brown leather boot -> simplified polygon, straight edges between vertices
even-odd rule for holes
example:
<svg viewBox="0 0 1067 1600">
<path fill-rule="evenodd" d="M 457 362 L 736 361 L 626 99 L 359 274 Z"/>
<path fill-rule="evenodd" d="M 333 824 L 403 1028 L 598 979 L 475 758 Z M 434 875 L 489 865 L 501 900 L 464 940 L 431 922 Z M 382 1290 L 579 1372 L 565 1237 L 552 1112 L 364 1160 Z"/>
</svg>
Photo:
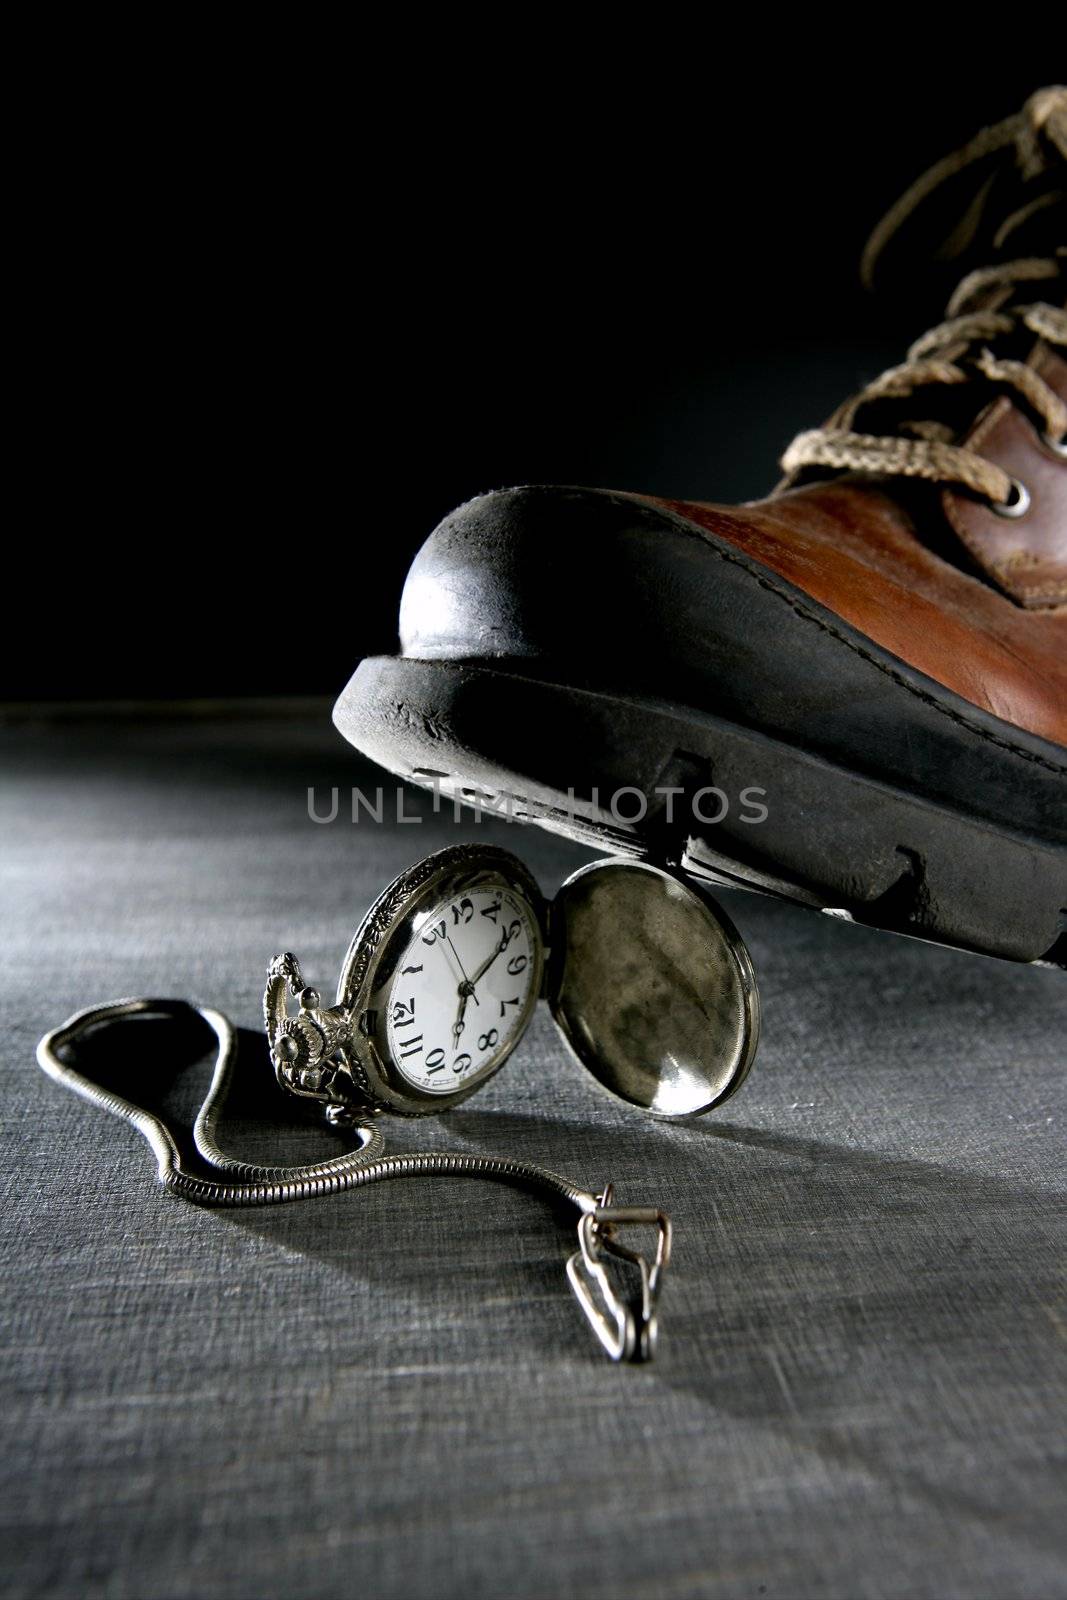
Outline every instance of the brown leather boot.
<svg viewBox="0 0 1067 1600">
<path fill-rule="evenodd" d="M 767 499 L 737 509 L 586 489 L 525 488 L 479 497 L 445 520 L 414 560 L 401 605 L 401 656 L 364 660 L 338 702 L 334 720 L 353 743 L 401 775 L 500 806 L 611 849 L 677 855 L 688 869 L 720 882 L 752 886 L 881 927 L 1025 961 L 1067 962 L 1067 316 L 1064 299 L 1067 90 L 1051 88 L 924 174 L 875 231 L 863 264 L 869 280 L 917 259 L 954 260 L 961 275 L 943 321 L 914 344 L 906 359 L 785 452 L 786 481 Z"/>
</svg>

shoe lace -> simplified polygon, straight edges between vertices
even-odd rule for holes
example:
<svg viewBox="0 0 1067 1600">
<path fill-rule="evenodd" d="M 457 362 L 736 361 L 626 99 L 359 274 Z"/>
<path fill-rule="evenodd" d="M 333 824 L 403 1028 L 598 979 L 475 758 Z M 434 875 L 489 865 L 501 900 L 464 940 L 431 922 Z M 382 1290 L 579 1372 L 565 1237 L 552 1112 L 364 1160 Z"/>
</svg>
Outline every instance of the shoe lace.
<svg viewBox="0 0 1067 1600">
<path fill-rule="evenodd" d="M 1054 346 L 1067 346 L 1067 311 L 1047 299 L 1021 301 L 1026 285 L 1062 284 L 1067 249 L 1057 245 L 1047 254 L 1022 256 L 970 271 L 959 283 L 947 307 L 946 318 L 913 343 L 903 364 L 889 369 L 840 407 L 825 426 L 798 434 L 780 462 L 786 476 L 779 489 L 789 488 L 802 473 L 850 472 L 883 477 L 915 478 L 965 488 L 1005 515 L 1018 515 L 1028 499 L 1023 488 L 997 465 L 956 442 L 961 424 L 937 415 L 939 409 L 973 421 L 975 406 L 945 408 L 945 390 L 981 384 L 1017 395 L 1038 421 L 1047 445 L 1061 456 L 1067 448 L 1067 406 L 1033 366 L 1006 351 L 1036 337 Z M 1067 88 L 1050 88 L 1033 95 L 1020 113 L 989 128 L 926 172 L 888 213 L 872 235 L 864 254 L 863 273 L 868 284 L 886 247 L 929 197 L 966 169 L 1011 150 L 1022 181 L 1038 180 L 1067 162 Z M 1000 252 L 1013 234 L 1062 206 L 1064 193 L 1046 187 L 1010 214 L 997 230 L 991 243 Z M 861 432 L 857 423 L 872 412 L 891 415 L 891 432 Z M 911 418 L 908 403 L 917 396 L 931 403 L 929 417 Z"/>
</svg>

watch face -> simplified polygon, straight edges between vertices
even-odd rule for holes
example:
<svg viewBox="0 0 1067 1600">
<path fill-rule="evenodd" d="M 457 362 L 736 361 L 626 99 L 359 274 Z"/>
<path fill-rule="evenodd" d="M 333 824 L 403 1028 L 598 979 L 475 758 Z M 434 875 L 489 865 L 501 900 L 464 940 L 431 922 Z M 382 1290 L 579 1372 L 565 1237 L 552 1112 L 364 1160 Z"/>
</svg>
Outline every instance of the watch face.
<svg viewBox="0 0 1067 1600">
<path fill-rule="evenodd" d="M 541 992 L 544 963 L 541 898 L 535 882 L 520 860 L 495 846 L 460 845 L 447 848 L 407 869 L 381 895 L 354 936 L 338 983 L 337 1002 L 352 1014 L 352 1071 L 363 1099 L 382 1108 L 412 1115 L 438 1111 L 464 1098 L 500 1067 L 526 1028 Z"/>
<path fill-rule="evenodd" d="M 451 1094 L 507 1055 L 525 1025 L 536 996 L 538 935 L 529 906 L 521 896 L 500 882 L 458 891 L 431 906 L 415 920 L 415 931 L 398 963 L 387 1000 L 387 1037 L 389 1053 L 397 1072 L 412 1086 L 428 1094 Z"/>
</svg>

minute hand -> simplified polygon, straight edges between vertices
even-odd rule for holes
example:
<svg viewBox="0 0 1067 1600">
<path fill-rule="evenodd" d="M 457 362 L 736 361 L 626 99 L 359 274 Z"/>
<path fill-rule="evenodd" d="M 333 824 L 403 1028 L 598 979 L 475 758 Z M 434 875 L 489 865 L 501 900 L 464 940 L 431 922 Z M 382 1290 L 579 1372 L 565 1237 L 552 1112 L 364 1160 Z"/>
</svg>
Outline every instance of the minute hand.
<svg viewBox="0 0 1067 1600">
<path fill-rule="evenodd" d="M 509 941 L 508 935 L 505 933 L 489 955 L 476 972 L 471 980 L 472 989 L 477 984 L 500 954 L 507 948 Z"/>
</svg>

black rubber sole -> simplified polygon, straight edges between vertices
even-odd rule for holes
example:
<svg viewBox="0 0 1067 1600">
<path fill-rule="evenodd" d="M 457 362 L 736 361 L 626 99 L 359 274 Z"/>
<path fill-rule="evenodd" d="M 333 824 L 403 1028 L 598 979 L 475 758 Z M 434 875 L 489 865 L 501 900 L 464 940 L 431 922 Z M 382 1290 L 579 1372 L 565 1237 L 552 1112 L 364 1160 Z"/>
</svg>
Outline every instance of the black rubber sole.
<svg viewBox="0 0 1067 1600">
<path fill-rule="evenodd" d="M 1067 966 L 1067 850 L 855 771 L 751 727 L 657 699 L 613 694 L 528 676 L 519 662 L 483 664 L 399 657 L 365 659 L 338 701 L 333 718 L 347 740 L 402 778 L 499 809 L 610 851 L 682 861 L 688 870 L 713 881 L 770 892 L 871 926 L 1005 958 Z"/>
</svg>

